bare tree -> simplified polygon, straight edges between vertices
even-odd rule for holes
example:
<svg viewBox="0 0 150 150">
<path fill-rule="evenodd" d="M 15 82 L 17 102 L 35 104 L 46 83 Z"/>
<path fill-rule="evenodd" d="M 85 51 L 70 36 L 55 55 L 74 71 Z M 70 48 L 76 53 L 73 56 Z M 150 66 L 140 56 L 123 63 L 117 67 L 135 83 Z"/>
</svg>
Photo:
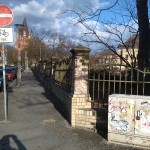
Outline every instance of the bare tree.
<svg viewBox="0 0 150 150">
<path fill-rule="evenodd" d="M 27 51 L 28 53 L 28 57 L 30 65 L 31 64 L 34 62 L 37 62 L 41 60 L 42 59 L 46 59 L 47 55 L 48 48 L 47 47 L 44 41 L 44 35 L 42 33 L 34 32 L 33 33 L 33 34 L 31 38 L 29 39 L 27 43 L 28 43 L 24 49 L 23 51 Z"/>
<path fill-rule="evenodd" d="M 49 60 L 52 56 L 56 56 L 61 58 L 66 56 L 70 54 L 70 50 L 75 46 L 75 42 L 70 38 L 62 34 L 50 31 L 44 31 L 38 32 L 34 31 L 32 36 L 28 41 L 28 43 L 23 51 L 27 51 L 28 52 L 29 62 L 31 65 L 33 62 L 37 62 L 40 60 Z"/>
<path fill-rule="evenodd" d="M 17 52 L 14 48 L 14 47 L 10 45 L 6 45 L 7 49 L 7 61 L 8 65 L 13 64 L 17 64 Z"/>
<path fill-rule="evenodd" d="M 49 48 L 49 50 L 50 54 L 54 56 L 54 55 L 58 57 L 62 57 L 61 58 L 66 56 L 70 54 L 70 51 L 76 44 L 70 37 L 66 36 L 63 34 L 55 32 L 47 31 L 45 32 L 44 33 L 45 37 L 45 41 Z"/>
<path fill-rule="evenodd" d="M 101 46 L 105 47 L 115 53 L 118 57 L 125 62 L 128 66 L 135 67 L 137 63 L 137 58 L 135 54 L 135 46 L 137 39 L 141 40 L 141 37 L 144 37 L 142 41 L 140 41 L 140 49 L 138 57 L 139 61 L 141 57 L 145 59 L 143 60 L 138 62 L 142 65 L 143 65 L 143 61 L 145 62 L 145 66 L 147 66 L 148 62 L 147 63 L 148 55 L 145 58 L 145 54 L 148 54 L 148 45 L 147 48 L 142 48 L 145 42 L 147 43 L 148 37 L 148 35 L 141 33 L 143 28 L 148 34 L 149 30 L 147 24 L 148 26 L 147 17 L 148 13 L 147 12 L 147 0 L 135 0 L 137 1 L 130 0 L 118 1 L 120 0 L 115 0 L 112 5 L 100 8 L 96 8 L 89 3 L 89 8 L 88 6 L 86 10 L 77 10 L 73 9 L 69 10 L 66 10 L 62 13 L 71 13 L 76 16 L 77 20 L 76 20 L 78 24 L 82 24 L 85 28 L 86 29 L 84 33 L 83 34 L 83 39 L 84 41 L 97 44 L 99 47 Z M 128 53 L 128 56 L 132 59 L 132 63 L 130 63 L 127 59 L 123 57 L 121 53 L 118 53 L 118 45 L 124 47 L 126 52 Z M 141 27 L 140 21 L 144 21 L 146 24 Z M 131 37 L 132 35 L 132 41 L 128 43 L 127 39 Z M 146 18 L 144 19 L 139 20 L 139 18 Z M 141 16 L 145 14 L 146 16 L 144 17 Z M 138 29 L 139 26 L 139 31 Z"/>
</svg>

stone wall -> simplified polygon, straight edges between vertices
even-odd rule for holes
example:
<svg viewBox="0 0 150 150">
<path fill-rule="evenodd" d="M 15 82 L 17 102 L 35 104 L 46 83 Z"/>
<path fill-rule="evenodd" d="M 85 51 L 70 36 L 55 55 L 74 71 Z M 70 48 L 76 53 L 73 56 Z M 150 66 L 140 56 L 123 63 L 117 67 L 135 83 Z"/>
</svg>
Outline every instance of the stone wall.
<svg viewBox="0 0 150 150">
<path fill-rule="evenodd" d="M 80 46 L 75 48 L 71 50 L 72 56 L 72 66 L 71 70 L 72 74 L 71 81 L 72 79 L 71 90 L 64 87 L 55 80 L 55 66 L 56 58 L 54 63 L 52 59 L 51 68 L 52 68 L 51 75 L 43 79 L 43 73 L 47 71 L 44 70 L 44 64 L 40 63 L 36 70 L 36 74 L 40 80 L 44 83 L 48 92 L 52 92 L 56 97 L 55 101 L 61 109 L 65 115 L 67 120 L 73 127 L 96 130 L 96 126 L 99 126 L 103 121 L 103 116 L 107 117 L 107 113 L 108 114 L 108 141 L 113 142 L 118 142 L 127 144 L 131 144 L 141 146 L 145 146 L 149 147 L 150 145 L 150 97 L 142 96 L 138 96 L 120 95 L 122 94 L 117 95 L 113 95 L 109 96 L 109 107 L 108 111 L 102 110 L 98 112 L 91 108 L 91 98 L 89 94 L 88 87 L 88 82 L 89 58 L 89 54 L 90 50 L 88 48 Z M 105 121 L 104 123 L 107 125 L 107 123 Z"/>
<path fill-rule="evenodd" d="M 57 105 L 61 111 L 68 121 L 70 124 L 71 122 L 71 103 L 72 95 L 64 88 L 57 84 L 52 84 L 52 89 L 51 89 L 53 94 L 58 98 L 58 105 Z"/>
<path fill-rule="evenodd" d="M 48 91 L 50 91 L 57 97 L 59 106 L 65 115 L 68 121 L 73 127 L 77 127 L 79 128 L 96 130 L 96 127 L 97 115 L 95 110 L 91 109 L 91 100 L 88 89 L 88 83 L 87 78 L 88 80 L 89 55 L 90 49 L 87 48 L 82 46 L 80 46 L 71 50 L 72 56 L 72 61 L 71 66 L 72 76 L 71 78 L 72 82 L 70 91 L 69 91 L 62 85 L 57 84 L 55 80 L 55 67 L 56 69 L 55 63 L 55 61 L 57 65 L 57 58 L 53 59 L 52 57 L 51 61 L 50 66 L 45 66 L 45 63 L 40 63 L 38 67 L 40 72 L 41 73 L 37 72 L 37 76 L 38 75 L 40 80 L 45 86 Z M 43 78 L 45 71 L 46 73 L 45 68 L 52 68 L 52 71 L 47 71 L 52 73 L 49 77 Z"/>
</svg>

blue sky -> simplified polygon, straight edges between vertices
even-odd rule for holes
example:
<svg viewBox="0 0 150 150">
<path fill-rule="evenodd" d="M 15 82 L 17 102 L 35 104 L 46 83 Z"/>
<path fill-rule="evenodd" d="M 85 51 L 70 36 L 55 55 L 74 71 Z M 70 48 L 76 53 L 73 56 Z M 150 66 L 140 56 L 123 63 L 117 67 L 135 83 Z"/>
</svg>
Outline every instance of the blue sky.
<svg viewBox="0 0 150 150">
<path fill-rule="evenodd" d="M 14 19 L 10 26 L 14 26 L 14 24 L 19 23 L 19 24 L 23 22 L 24 17 L 26 17 L 28 25 L 30 29 L 43 30 L 50 30 L 54 32 L 57 32 L 64 33 L 67 35 L 72 36 L 77 39 L 81 37 L 83 32 L 86 32 L 86 30 L 81 24 L 75 25 L 75 20 L 77 19 L 74 15 L 60 14 L 65 10 L 72 9 L 84 11 L 89 11 L 91 5 L 94 9 L 101 8 L 106 8 L 111 5 L 115 1 L 113 0 L 1 0 L 1 4 L 4 4 L 10 7 L 14 13 Z M 102 18 L 105 19 L 109 19 L 114 17 L 112 15 L 113 13 L 109 11 L 102 13 Z M 88 20 L 87 23 L 91 25 L 95 23 L 93 20 Z M 97 27 L 100 33 L 101 29 L 101 25 L 97 23 Z M 119 10 L 120 5 L 117 5 L 118 12 Z M 118 20 L 121 20 L 122 18 L 118 16 Z M 119 2 L 123 2 L 125 0 L 119 0 Z M 136 0 L 126 0 L 132 2 Z"/>
<path fill-rule="evenodd" d="M 22 22 L 25 16 L 27 19 L 28 25 L 32 28 L 36 28 L 40 29 L 44 28 L 47 29 L 51 29 L 55 30 L 59 32 L 60 31 L 68 28 L 69 26 L 69 30 L 74 27 L 70 22 L 70 17 L 66 15 L 60 15 L 61 12 L 66 9 L 70 9 L 73 8 L 78 9 L 82 9 L 82 10 L 86 9 L 87 3 L 88 2 L 89 2 L 95 7 L 99 6 L 101 4 L 99 0 L 1 0 L 1 4 L 4 4 L 10 7 L 14 13 L 14 19 L 11 25 L 13 26 L 16 23 L 22 23 Z"/>
</svg>

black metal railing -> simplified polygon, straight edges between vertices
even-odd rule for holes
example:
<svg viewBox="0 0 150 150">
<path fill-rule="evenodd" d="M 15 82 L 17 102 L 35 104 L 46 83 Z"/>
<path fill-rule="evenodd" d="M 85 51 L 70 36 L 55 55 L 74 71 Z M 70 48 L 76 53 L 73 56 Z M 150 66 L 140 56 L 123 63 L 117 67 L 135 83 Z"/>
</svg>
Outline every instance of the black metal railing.
<svg viewBox="0 0 150 150">
<path fill-rule="evenodd" d="M 55 63 L 55 71 L 54 69 L 55 73 L 54 73 L 55 75 L 55 79 L 56 83 L 66 88 L 71 89 L 72 83 L 73 82 L 72 79 L 72 57 L 68 57 L 70 58 L 63 59 Z"/>
<path fill-rule="evenodd" d="M 134 68 L 130 68 L 124 65 L 114 64 L 101 64 L 94 67 L 89 70 L 89 80 L 88 78 L 89 84 L 89 93 L 92 99 L 92 106 L 95 107 L 103 107 L 107 106 L 108 102 L 108 97 L 109 95 L 114 93 L 119 94 L 141 95 L 150 95 L 149 89 L 150 87 L 150 71 L 146 70 L 142 71 Z"/>
</svg>

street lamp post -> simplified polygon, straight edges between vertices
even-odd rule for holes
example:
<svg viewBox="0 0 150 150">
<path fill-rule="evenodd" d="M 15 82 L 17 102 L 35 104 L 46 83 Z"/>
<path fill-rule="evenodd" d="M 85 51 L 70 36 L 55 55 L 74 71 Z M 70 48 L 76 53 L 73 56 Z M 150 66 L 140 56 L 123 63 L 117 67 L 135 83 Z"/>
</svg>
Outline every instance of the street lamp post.
<svg viewBox="0 0 150 150">
<path fill-rule="evenodd" d="M 20 38 L 22 38 L 22 35 L 19 34 L 19 30 L 25 25 L 21 24 L 15 24 L 15 25 L 17 29 L 18 35 L 17 34 L 18 38 L 18 42 L 17 46 L 18 52 L 18 64 L 17 77 L 17 86 L 18 88 L 21 84 L 21 43 Z"/>
<path fill-rule="evenodd" d="M 28 68 L 28 59 L 27 52 L 25 52 L 25 72 L 27 72 Z"/>
</svg>

